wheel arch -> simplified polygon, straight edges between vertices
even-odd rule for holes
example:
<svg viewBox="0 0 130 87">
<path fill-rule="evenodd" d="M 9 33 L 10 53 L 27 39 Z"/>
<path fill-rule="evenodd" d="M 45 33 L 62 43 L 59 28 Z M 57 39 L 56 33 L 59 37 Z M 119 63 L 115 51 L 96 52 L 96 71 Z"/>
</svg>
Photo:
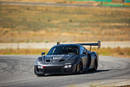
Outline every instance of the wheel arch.
<svg viewBox="0 0 130 87">
<path fill-rule="evenodd" d="M 92 52 L 90 53 L 91 57 L 91 61 L 90 68 L 93 68 L 96 60 L 98 65 L 98 54 L 96 52 Z"/>
</svg>

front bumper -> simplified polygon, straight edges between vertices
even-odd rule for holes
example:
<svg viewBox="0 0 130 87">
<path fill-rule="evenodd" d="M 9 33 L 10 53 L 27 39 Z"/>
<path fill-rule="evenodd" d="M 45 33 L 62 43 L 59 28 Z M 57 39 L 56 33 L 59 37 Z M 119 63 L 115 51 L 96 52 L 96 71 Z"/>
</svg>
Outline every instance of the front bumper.
<svg viewBox="0 0 130 87">
<path fill-rule="evenodd" d="M 42 65 L 45 67 L 43 68 L 39 68 L 39 66 L 37 65 L 34 66 L 35 70 L 35 73 L 38 74 L 44 75 L 45 74 L 69 74 L 73 73 L 74 69 L 74 65 L 68 68 L 65 67 L 65 65 L 48 65 L 50 66 L 46 65 Z"/>
</svg>

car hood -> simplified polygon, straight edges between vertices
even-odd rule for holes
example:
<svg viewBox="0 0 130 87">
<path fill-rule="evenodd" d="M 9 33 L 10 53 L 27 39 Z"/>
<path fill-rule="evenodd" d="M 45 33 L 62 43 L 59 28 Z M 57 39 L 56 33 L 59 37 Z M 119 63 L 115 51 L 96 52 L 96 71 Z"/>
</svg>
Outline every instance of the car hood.
<svg viewBox="0 0 130 87">
<path fill-rule="evenodd" d="M 74 62 L 75 59 L 77 55 L 47 55 L 43 57 L 43 62 L 46 63 L 50 64 L 50 63 L 54 64 L 65 63 L 70 63 Z"/>
</svg>

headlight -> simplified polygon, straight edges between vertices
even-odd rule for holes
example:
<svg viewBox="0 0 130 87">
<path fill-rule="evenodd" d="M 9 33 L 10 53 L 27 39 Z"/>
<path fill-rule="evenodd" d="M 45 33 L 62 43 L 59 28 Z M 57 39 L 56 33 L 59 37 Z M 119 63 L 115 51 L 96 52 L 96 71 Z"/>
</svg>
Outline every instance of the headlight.
<svg viewBox="0 0 130 87">
<path fill-rule="evenodd" d="M 71 65 L 65 65 L 64 68 L 71 68 L 73 66 Z"/>
<path fill-rule="evenodd" d="M 43 69 L 47 67 L 43 65 L 42 60 L 43 62 L 42 57 L 39 57 L 39 59 L 38 57 L 34 63 L 34 65 L 36 65 L 38 69 Z"/>
<path fill-rule="evenodd" d="M 42 69 L 43 68 L 42 65 L 38 65 L 38 69 Z"/>
<path fill-rule="evenodd" d="M 40 65 L 38 65 L 38 69 L 42 69 L 46 68 L 46 66 Z"/>
</svg>

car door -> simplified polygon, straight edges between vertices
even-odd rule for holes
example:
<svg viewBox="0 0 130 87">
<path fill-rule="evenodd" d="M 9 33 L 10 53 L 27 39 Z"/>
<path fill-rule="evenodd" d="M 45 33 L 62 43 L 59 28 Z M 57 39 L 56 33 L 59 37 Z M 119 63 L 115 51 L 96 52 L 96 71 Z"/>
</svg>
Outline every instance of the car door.
<svg viewBox="0 0 130 87">
<path fill-rule="evenodd" d="M 86 69 L 87 60 L 88 58 L 87 54 L 87 50 L 83 47 L 81 49 L 81 56 L 83 65 L 83 69 Z"/>
</svg>

